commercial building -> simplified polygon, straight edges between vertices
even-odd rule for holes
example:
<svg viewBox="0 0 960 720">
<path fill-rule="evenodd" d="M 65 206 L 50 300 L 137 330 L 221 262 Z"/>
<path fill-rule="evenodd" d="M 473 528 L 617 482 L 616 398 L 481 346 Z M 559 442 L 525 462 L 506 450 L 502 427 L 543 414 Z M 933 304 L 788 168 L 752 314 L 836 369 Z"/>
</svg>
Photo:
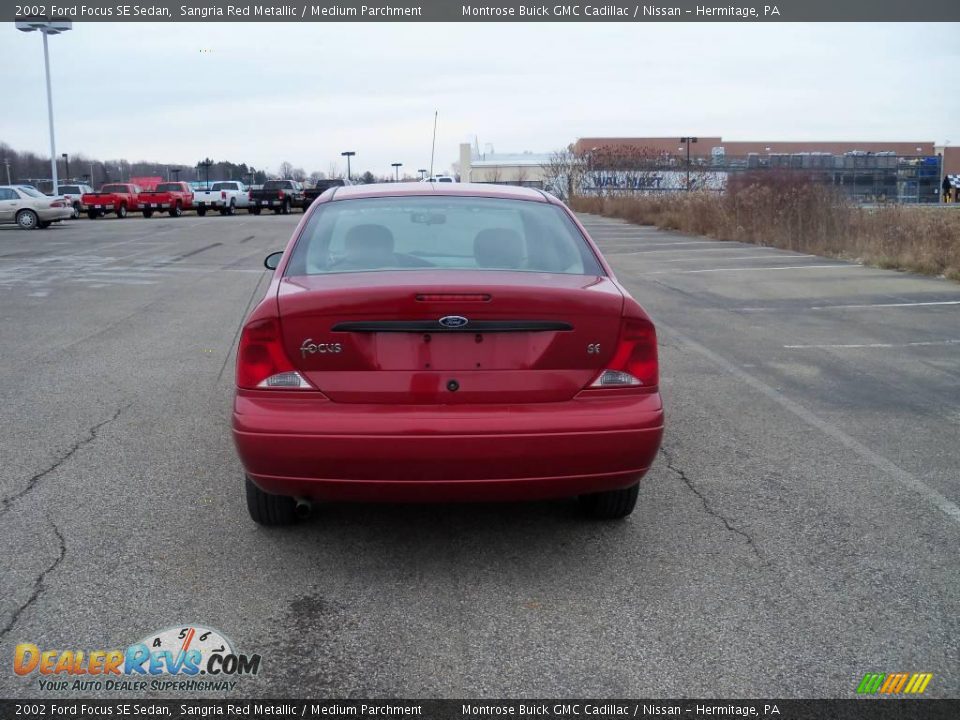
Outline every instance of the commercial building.
<svg viewBox="0 0 960 720">
<path fill-rule="evenodd" d="M 679 137 L 583 137 L 570 146 L 577 157 L 588 165 L 578 190 L 588 193 L 680 192 L 689 188 L 723 191 L 734 173 L 803 173 L 808 179 L 832 185 L 858 202 L 936 203 L 943 200 L 950 176 L 960 176 L 960 147 L 938 146 L 929 141 L 726 141 L 720 136 L 702 136 L 683 143 Z M 460 175 L 462 181 L 515 184 L 544 188 L 563 194 L 563 182 L 558 183 L 556 166 L 552 167 L 553 152 L 496 153 L 490 145 L 482 152 L 476 143 L 460 145 Z"/>
</svg>

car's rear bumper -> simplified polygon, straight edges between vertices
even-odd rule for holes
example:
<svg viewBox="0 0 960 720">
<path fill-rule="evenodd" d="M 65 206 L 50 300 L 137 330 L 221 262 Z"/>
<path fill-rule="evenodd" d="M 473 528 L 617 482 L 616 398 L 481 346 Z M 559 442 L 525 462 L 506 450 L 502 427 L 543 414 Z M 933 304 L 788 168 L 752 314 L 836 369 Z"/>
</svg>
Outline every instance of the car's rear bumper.
<svg viewBox="0 0 960 720">
<path fill-rule="evenodd" d="M 238 391 L 233 414 L 233 438 L 248 476 L 266 492 L 325 500 L 376 501 L 444 501 L 515 500 L 570 496 L 625 487 L 637 481 L 653 463 L 663 431 L 663 410 L 659 394 L 629 394 L 585 397 L 565 402 L 518 405 L 364 405 L 264 392 Z"/>
<path fill-rule="evenodd" d="M 72 205 L 62 208 L 42 208 L 37 210 L 37 214 L 40 220 L 44 222 L 55 222 L 71 218 L 73 215 L 73 207 Z"/>
</svg>

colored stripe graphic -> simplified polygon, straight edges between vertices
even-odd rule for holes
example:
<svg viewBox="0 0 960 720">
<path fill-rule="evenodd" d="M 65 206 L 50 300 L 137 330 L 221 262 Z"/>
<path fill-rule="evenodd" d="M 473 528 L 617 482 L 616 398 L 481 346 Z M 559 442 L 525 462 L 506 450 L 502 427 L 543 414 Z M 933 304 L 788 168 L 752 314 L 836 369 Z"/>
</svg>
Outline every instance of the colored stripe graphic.
<svg viewBox="0 0 960 720">
<path fill-rule="evenodd" d="M 856 689 L 857 694 L 897 694 L 901 693 L 908 694 L 923 694 L 933 677 L 932 673 L 866 673 Z"/>
<path fill-rule="evenodd" d="M 859 694 L 872 694 L 878 691 L 886 675 L 878 673 L 866 673 L 856 691 Z"/>
</svg>

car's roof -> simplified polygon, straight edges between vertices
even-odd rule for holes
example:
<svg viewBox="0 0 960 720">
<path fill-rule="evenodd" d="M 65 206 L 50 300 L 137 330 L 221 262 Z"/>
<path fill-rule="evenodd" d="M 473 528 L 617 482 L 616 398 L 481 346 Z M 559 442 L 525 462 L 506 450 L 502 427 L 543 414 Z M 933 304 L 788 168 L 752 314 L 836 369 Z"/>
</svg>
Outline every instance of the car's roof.
<svg viewBox="0 0 960 720">
<path fill-rule="evenodd" d="M 361 198 L 411 196 L 452 196 L 483 197 L 522 200 L 542 202 L 549 202 L 547 196 L 540 191 L 525 187 L 478 183 L 442 183 L 420 182 L 403 182 L 399 183 L 385 183 L 339 187 L 332 198 L 333 201 Z"/>
</svg>

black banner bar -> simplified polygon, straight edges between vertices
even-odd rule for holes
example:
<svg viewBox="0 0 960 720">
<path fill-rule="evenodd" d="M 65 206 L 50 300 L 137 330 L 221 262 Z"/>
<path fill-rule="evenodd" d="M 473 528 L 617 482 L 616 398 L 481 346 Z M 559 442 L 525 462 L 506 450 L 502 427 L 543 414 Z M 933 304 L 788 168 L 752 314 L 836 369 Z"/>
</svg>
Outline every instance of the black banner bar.
<svg viewBox="0 0 960 720">
<path fill-rule="evenodd" d="M 605 0 L 567 0 L 540 2 L 533 0 L 266 0 L 259 2 L 240 0 L 60 0 L 56 2 L 11 2 L 4 0 L 0 5 L 0 20 L 8 21 L 34 19 L 110 22 L 497 22 L 919 22 L 960 22 L 960 2 L 953 0 L 783 0 L 708 2 L 701 0 L 656 0 L 652 2 Z"/>
<path fill-rule="evenodd" d="M 840 700 L 753 699 L 745 700 L 585 700 L 581 699 L 521 700 L 265 700 L 261 699 L 211 700 L 174 700 L 116 699 L 66 700 L 58 699 L 0 700 L 0 719 L 69 718 L 79 720 L 127 717 L 148 718 L 239 718 L 251 720 L 356 718 L 366 720 L 381 720 L 385 718 L 428 718 L 432 720 L 476 720 L 482 718 L 504 718 L 582 720 L 623 720 L 627 718 L 682 718 L 715 720 L 719 718 L 762 718 L 781 720 L 955 720 L 960 717 L 960 700 L 888 698 L 871 698 Z"/>
</svg>

